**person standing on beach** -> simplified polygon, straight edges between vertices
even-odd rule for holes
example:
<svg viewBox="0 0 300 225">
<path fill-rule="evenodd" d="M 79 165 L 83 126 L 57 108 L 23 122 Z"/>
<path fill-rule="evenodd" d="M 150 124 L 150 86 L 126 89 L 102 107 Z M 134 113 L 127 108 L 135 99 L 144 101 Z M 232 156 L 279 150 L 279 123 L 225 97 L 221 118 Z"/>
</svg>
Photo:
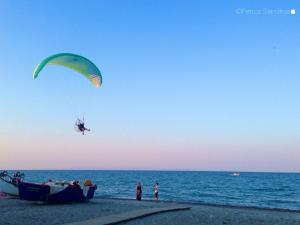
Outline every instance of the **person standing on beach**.
<svg viewBox="0 0 300 225">
<path fill-rule="evenodd" d="M 140 201 L 142 196 L 142 187 L 140 182 L 138 182 L 136 188 L 136 200 Z"/>
<path fill-rule="evenodd" d="M 154 186 L 154 199 L 157 200 L 158 200 L 158 185 L 159 185 L 157 181 Z"/>
</svg>

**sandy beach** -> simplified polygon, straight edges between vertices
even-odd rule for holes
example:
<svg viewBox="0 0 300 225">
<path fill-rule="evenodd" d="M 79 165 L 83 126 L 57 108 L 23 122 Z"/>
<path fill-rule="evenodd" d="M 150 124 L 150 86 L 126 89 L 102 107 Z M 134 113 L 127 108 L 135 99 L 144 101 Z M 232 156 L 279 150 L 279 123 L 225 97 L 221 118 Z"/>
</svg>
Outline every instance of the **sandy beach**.
<svg viewBox="0 0 300 225">
<path fill-rule="evenodd" d="M 76 225 L 81 224 L 108 224 L 106 218 L 117 220 L 125 215 L 130 220 L 118 223 L 124 225 L 135 225 L 139 224 L 148 225 L 163 225 L 167 224 L 182 225 L 190 224 L 192 225 L 213 224 L 220 225 L 224 224 L 241 225 L 293 225 L 300 224 L 300 211 L 286 211 L 246 208 L 236 207 L 214 206 L 195 204 L 189 204 L 165 202 L 143 201 L 116 199 L 95 199 L 87 203 L 78 204 L 51 205 L 22 201 L 15 199 L 0 199 L 0 225 L 53 225 L 72 224 Z M 175 208 L 177 207 L 190 207 L 190 209 L 182 210 L 171 212 L 163 212 L 131 220 L 130 216 L 139 211 L 147 212 L 169 208 Z"/>
</svg>

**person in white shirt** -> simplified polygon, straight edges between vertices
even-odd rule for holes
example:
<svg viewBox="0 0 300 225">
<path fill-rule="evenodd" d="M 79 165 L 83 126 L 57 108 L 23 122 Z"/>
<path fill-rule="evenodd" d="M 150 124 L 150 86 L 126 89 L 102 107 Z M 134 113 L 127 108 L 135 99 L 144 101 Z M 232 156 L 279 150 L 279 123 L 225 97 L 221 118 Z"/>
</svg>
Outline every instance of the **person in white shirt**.
<svg viewBox="0 0 300 225">
<path fill-rule="evenodd" d="M 154 186 L 154 199 L 157 200 L 158 200 L 158 185 L 159 185 L 157 181 Z"/>
</svg>

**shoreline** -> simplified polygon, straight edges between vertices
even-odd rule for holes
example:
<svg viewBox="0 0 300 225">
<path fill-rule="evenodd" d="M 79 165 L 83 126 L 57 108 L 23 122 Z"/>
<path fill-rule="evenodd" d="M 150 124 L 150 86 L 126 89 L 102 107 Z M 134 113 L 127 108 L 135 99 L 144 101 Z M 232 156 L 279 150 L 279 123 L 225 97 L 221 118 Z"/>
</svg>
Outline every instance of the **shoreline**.
<svg viewBox="0 0 300 225">
<path fill-rule="evenodd" d="M 220 204 L 215 203 L 195 202 L 185 201 L 165 200 L 159 200 L 143 199 L 139 202 L 159 203 L 174 204 L 197 206 L 219 207 L 238 209 L 260 210 L 268 211 L 283 212 L 300 213 L 300 209 L 292 209 L 276 208 L 260 207 L 252 206 L 240 205 Z M 93 200 L 101 200 L 130 201 L 137 202 L 137 200 L 133 198 L 119 198 L 95 196 Z M 16 197 L 11 196 L 9 197 L 5 196 L 5 197 L 0 198 L 0 202 L 2 200 L 11 199 L 20 200 Z"/>
<path fill-rule="evenodd" d="M 171 203 L 178 204 L 193 205 L 218 207 L 235 208 L 244 209 L 263 210 L 275 211 L 282 212 L 291 212 L 300 213 L 300 208 L 298 209 L 292 209 L 278 208 L 258 207 L 254 206 L 238 205 L 223 204 L 199 202 L 180 201 L 170 200 L 158 200 L 158 202 L 167 203 L 173 204 Z M 105 199 L 118 200 L 123 201 L 121 200 L 128 201 L 137 201 L 136 199 L 132 198 L 116 198 L 110 197 L 108 198 L 99 196 L 95 196 L 94 199 Z M 145 202 L 157 202 L 156 200 L 147 199 L 143 199 L 140 201 Z"/>
</svg>

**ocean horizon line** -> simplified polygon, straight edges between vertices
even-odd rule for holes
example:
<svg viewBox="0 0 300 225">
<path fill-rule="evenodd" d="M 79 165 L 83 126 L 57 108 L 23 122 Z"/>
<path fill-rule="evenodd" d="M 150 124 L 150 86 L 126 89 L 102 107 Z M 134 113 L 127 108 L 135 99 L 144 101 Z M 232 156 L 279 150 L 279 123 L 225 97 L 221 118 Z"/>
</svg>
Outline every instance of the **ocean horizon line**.
<svg viewBox="0 0 300 225">
<path fill-rule="evenodd" d="M 124 171 L 124 172 L 128 171 L 128 172 L 132 171 L 137 172 L 166 172 L 203 172 L 208 173 L 206 172 L 217 173 L 232 173 L 236 172 L 243 173 L 269 173 L 296 174 L 300 173 L 300 171 L 260 171 L 240 170 L 199 170 L 173 169 L 108 169 L 88 168 L 66 168 L 62 169 L 56 168 L 58 169 L 46 168 L 41 168 L 39 169 L 35 168 L 31 169 L 25 168 L 27 169 L 17 168 L 0 168 L 1 171 L 5 170 L 10 171 Z"/>
</svg>

